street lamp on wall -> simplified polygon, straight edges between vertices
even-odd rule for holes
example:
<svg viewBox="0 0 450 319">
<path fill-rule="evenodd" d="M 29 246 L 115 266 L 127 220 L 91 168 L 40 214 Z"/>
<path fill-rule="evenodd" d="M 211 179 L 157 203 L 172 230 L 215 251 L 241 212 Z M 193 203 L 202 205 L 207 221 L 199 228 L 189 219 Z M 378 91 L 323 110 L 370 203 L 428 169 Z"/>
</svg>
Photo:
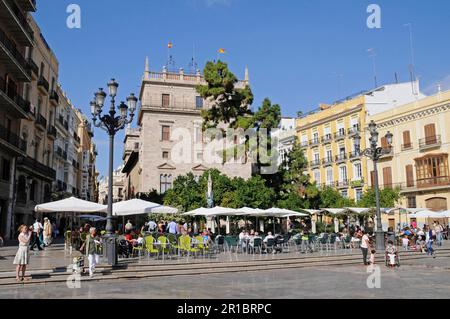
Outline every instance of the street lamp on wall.
<svg viewBox="0 0 450 319">
<path fill-rule="evenodd" d="M 107 95 L 101 87 L 94 95 L 94 99 L 90 103 L 93 123 L 95 127 L 99 127 L 107 132 L 109 136 L 109 168 L 108 201 L 106 232 L 106 254 L 110 265 L 115 265 L 117 261 L 116 248 L 116 240 L 114 236 L 114 231 L 112 223 L 113 185 L 113 172 L 114 136 L 119 130 L 124 129 L 126 125 L 132 122 L 137 105 L 138 100 L 132 92 L 127 98 L 127 104 L 122 101 L 118 107 L 118 116 L 116 110 L 115 101 L 118 91 L 119 84 L 113 78 L 107 83 L 108 91 L 111 101 L 108 113 L 102 115 L 103 109 Z"/>
<path fill-rule="evenodd" d="M 359 152 L 363 155 L 369 158 L 373 161 L 374 171 L 374 177 L 373 186 L 375 191 L 376 203 L 376 217 L 377 223 L 376 236 L 376 240 L 377 250 L 384 251 L 385 245 L 384 232 L 382 228 L 381 212 L 380 203 L 377 163 L 382 156 L 391 152 L 391 150 L 393 139 L 393 134 L 388 131 L 385 136 L 387 148 L 379 147 L 378 144 L 378 140 L 379 134 L 377 130 L 377 126 L 375 122 L 371 121 L 368 127 L 370 135 L 369 141 L 371 146 Z M 355 145 L 360 145 L 361 137 L 358 133 L 353 137 Z"/>
</svg>

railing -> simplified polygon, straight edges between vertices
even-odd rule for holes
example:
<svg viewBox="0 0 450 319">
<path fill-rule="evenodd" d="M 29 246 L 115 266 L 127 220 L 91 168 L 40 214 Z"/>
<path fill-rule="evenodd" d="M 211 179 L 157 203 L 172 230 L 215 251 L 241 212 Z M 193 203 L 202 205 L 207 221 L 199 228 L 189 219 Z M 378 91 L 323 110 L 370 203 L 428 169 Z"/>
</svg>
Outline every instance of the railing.
<svg viewBox="0 0 450 319">
<path fill-rule="evenodd" d="M 81 142 L 81 140 L 79 136 L 78 136 L 76 132 L 74 132 L 73 135 L 75 141 L 79 143 Z"/>
<path fill-rule="evenodd" d="M 21 11 L 14 3 L 10 2 L 8 3 L 10 4 L 12 10 L 19 22 L 32 39 L 34 38 L 34 34 L 29 24 L 28 23 L 27 18 L 23 15 Z"/>
<path fill-rule="evenodd" d="M 45 78 L 45 77 L 41 75 L 38 80 L 38 86 L 39 86 L 45 89 L 46 92 L 49 92 L 49 83 Z"/>
<path fill-rule="evenodd" d="M 403 150 L 401 151 L 412 149 L 413 147 L 412 143 L 405 143 L 407 144 L 402 144 L 401 149 Z"/>
<path fill-rule="evenodd" d="M 56 175 L 56 171 L 51 168 L 41 163 L 30 157 L 19 157 L 16 164 L 27 167 L 35 172 L 39 173 L 44 176 L 48 177 L 50 179 L 55 179 Z"/>
<path fill-rule="evenodd" d="M 350 183 L 351 187 L 354 188 L 358 188 L 363 187 L 365 183 L 364 184 L 364 179 L 362 178 L 358 180 L 352 180 Z"/>
<path fill-rule="evenodd" d="M 320 139 L 319 138 L 315 138 L 311 140 L 310 140 L 309 144 L 310 146 L 317 145 L 320 143 Z"/>
<path fill-rule="evenodd" d="M 347 160 L 347 158 L 346 154 L 338 154 L 340 155 L 336 155 L 335 160 L 337 162 L 339 162 Z"/>
<path fill-rule="evenodd" d="M 329 165 L 333 163 L 334 162 L 332 157 L 327 157 L 323 159 L 322 162 L 323 165 Z"/>
<path fill-rule="evenodd" d="M 394 151 L 392 146 L 388 147 L 383 149 L 383 153 L 382 157 L 392 157 L 394 155 Z"/>
<path fill-rule="evenodd" d="M 57 136 L 57 132 L 55 127 L 53 125 L 49 125 L 48 130 L 47 132 L 49 136 L 55 137 Z"/>
<path fill-rule="evenodd" d="M 419 140 L 419 148 L 422 149 L 433 147 L 441 145 L 442 141 L 441 140 L 441 135 L 433 135 L 435 136 L 430 136 Z"/>
<path fill-rule="evenodd" d="M 41 114 L 38 114 L 35 121 L 37 125 L 40 125 L 45 128 L 47 127 L 47 121 L 45 117 Z"/>
<path fill-rule="evenodd" d="M 343 130 L 336 132 L 334 135 L 335 139 L 340 139 L 345 138 L 346 135 L 345 130 Z"/>
<path fill-rule="evenodd" d="M 336 183 L 336 187 L 339 188 L 347 188 L 351 185 L 349 185 L 349 181 L 348 180 L 345 180 L 341 181 L 337 181 Z"/>
<path fill-rule="evenodd" d="M 0 30 L 0 41 L 8 50 L 15 59 L 17 62 L 23 69 L 28 70 L 27 65 L 28 67 L 28 64 L 26 60 L 22 54 L 17 50 L 16 46 L 8 37 L 5 32 L 1 29 Z"/>
<path fill-rule="evenodd" d="M 422 179 L 418 179 L 417 182 L 417 187 L 420 188 L 425 188 L 432 187 L 449 185 L 450 183 L 450 177 L 448 176 L 438 176 L 440 177 L 435 177 Z"/>
<path fill-rule="evenodd" d="M 26 113 L 30 112 L 30 102 L 24 99 L 15 91 L 7 87 L 6 82 L 4 78 L 0 77 L 0 90 L 4 92 L 10 99 Z"/>
<path fill-rule="evenodd" d="M 308 147 L 309 143 L 308 145 L 308 141 L 301 141 L 300 143 L 300 147 L 304 148 L 307 147 Z"/>
<path fill-rule="evenodd" d="M 37 75 L 39 74 L 39 68 L 32 58 L 28 58 L 27 65 L 29 70 L 31 70 L 31 72 Z"/>
<path fill-rule="evenodd" d="M 26 152 L 27 148 L 27 146 L 26 141 L 22 139 L 17 135 L 13 133 L 7 129 L 2 125 L 0 125 L 0 139 L 1 139 L 7 142 L 17 148 L 18 148 L 24 152 Z"/>
<path fill-rule="evenodd" d="M 314 160 L 310 162 L 310 165 L 311 167 L 320 166 L 320 160 Z"/>
<path fill-rule="evenodd" d="M 58 93 L 54 90 L 53 90 L 50 95 L 50 100 L 52 100 L 56 102 L 58 105 L 59 101 L 59 97 Z"/>
<path fill-rule="evenodd" d="M 322 140 L 321 138 L 322 143 L 326 143 L 332 141 L 332 135 L 330 134 L 326 134 L 326 135 L 322 137 Z"/>
<path fill-rule="evenodd" d="M 360 128 L 358 124 L 357 126 L 354 126 L 348 129 L 347 132 L 347 133 L 349 136 L 352 135 L 356 134 L 360 132 Z"/>
<path fill-rule="evenodd" d="M 349 158 L 352 159 L 360 158 L 362 156 L 361 151 L 353 151 L 349 153 Z"/>
</svg>

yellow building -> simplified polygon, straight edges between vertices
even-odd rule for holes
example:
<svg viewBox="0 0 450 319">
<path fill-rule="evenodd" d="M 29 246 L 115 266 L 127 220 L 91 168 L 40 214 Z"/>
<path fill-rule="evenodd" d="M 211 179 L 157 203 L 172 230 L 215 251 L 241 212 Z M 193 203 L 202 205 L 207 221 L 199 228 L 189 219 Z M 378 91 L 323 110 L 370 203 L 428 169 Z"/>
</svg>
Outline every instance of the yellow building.
<svg viewBox="0 0 450 319">
<path fill-rule="evenodd" d="M 448 158 L 450 151 L 450 128 L 446 127 L 450 122 L 450 91 L 446 91 L 419 100 L 369 117 L 376 122 L 381 137 L 388 131 L 392 132 L 394 136 L 391 156 L 385 158 L 380 161 L 378 167 L 380 187 L 399 187 L 402 194 L 401 207 L 410 208 L 426 208 L 436 211 L 440 211 L 450 209 L 450 176 Z M 391 216 L 389 223 L 391 226 L 399 221 L 397 215 Z M 373 171 L 373 164 L 369 163 L 369 171 Z"/>
<path fill-rule="evenodd" d="M 298 119 L 296 124 L 298 140 L 305 153 L 309 163 L 307 173 L 316 184 L 320 187 L 330 186 L 339 190 L 343 196 L 353 199 L 359 200 L 364 191 L 368 187 L 367 164 L 368 160 L 362 156 L 360 151 L 368 145 L 365 129 L 369 114 L 375 114 L 424 97 L 418 90 L 411 90 L 411 83 L 400 83 L 388 85 L 344 99 L 331 105 L 322 104 L 318 110 Z M 361 137 L 360 145 L 355 144 L 353 138 L 358 133 Z M 418 82 L 412 84 L 418 87 Z"/>
</svg>

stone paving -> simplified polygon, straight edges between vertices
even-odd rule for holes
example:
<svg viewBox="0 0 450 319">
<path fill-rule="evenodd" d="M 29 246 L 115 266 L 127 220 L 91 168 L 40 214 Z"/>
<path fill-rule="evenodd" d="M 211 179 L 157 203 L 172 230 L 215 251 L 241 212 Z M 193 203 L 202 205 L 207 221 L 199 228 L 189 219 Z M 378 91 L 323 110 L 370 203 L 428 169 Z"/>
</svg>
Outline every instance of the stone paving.
<svg viewBox="0 0 450 319">
<path fill-rule="evenodd" d="M 298 298 L 422 298 L 430 299 L 439 298 L 450 298 L 450 272 L 447 259 L 437 266 L 436 259 L 423 259 L 419 265 L 413 262 L 404 265 L 400 268 L 395 270 L 389 270 L 381 266 L 381 288 L 368 289 L 366 282 L 369 275 L 364 266 L 348 266 L 312 268 L 255 272 L 186 276 L 179 276 L 160 278 L 133 280 L 117 280 L 109 282 L 83 282 L 79 289 L 69 289 L 66 284 L 44 285 L 32 285 L 12 287 L 0 287 L 0 298 L 54 298 L 58 299 L 71 298 L 89 299 L 94 298 L 150 298 L 154 299 L 169 298 L 185 299 L 210 298 L 248 298 L 252 299 L 277 298 L 283 299 Z"/>
</svg>

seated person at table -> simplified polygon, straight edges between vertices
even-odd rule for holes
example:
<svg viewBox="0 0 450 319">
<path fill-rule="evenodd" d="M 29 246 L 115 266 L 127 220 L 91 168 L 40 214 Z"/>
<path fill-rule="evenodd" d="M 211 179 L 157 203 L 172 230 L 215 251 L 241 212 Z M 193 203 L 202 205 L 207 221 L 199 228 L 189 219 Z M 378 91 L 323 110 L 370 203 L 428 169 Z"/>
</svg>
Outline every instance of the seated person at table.
<svg viewBox="0 0 450 319">
<path fill-rule="evenodd" d="M 206 246 L 208 246 L 212 241 L 210 236 L 206 230 L 202 232 L 203 244 Z"/>
<path fill-rule="evenodd" d="M 256 239 L 260 239 L 262 240 L 261 236 L 259 236 L 258 232 L 254 232 L 252 237 L 252 235 L 250 235 L 249 245 L 252 247 L 254 247 L 254 240 Z"/>
<path fill-rule="evenodd" d="M 268 232 L 268 235 L 264 238 L 263 242 L 264 240 L 264 244 L 265 242 L 266 244 L 269 239 L 273 239 L 275 238 L 272 234 L 272 232 Z"/>
</svg>

